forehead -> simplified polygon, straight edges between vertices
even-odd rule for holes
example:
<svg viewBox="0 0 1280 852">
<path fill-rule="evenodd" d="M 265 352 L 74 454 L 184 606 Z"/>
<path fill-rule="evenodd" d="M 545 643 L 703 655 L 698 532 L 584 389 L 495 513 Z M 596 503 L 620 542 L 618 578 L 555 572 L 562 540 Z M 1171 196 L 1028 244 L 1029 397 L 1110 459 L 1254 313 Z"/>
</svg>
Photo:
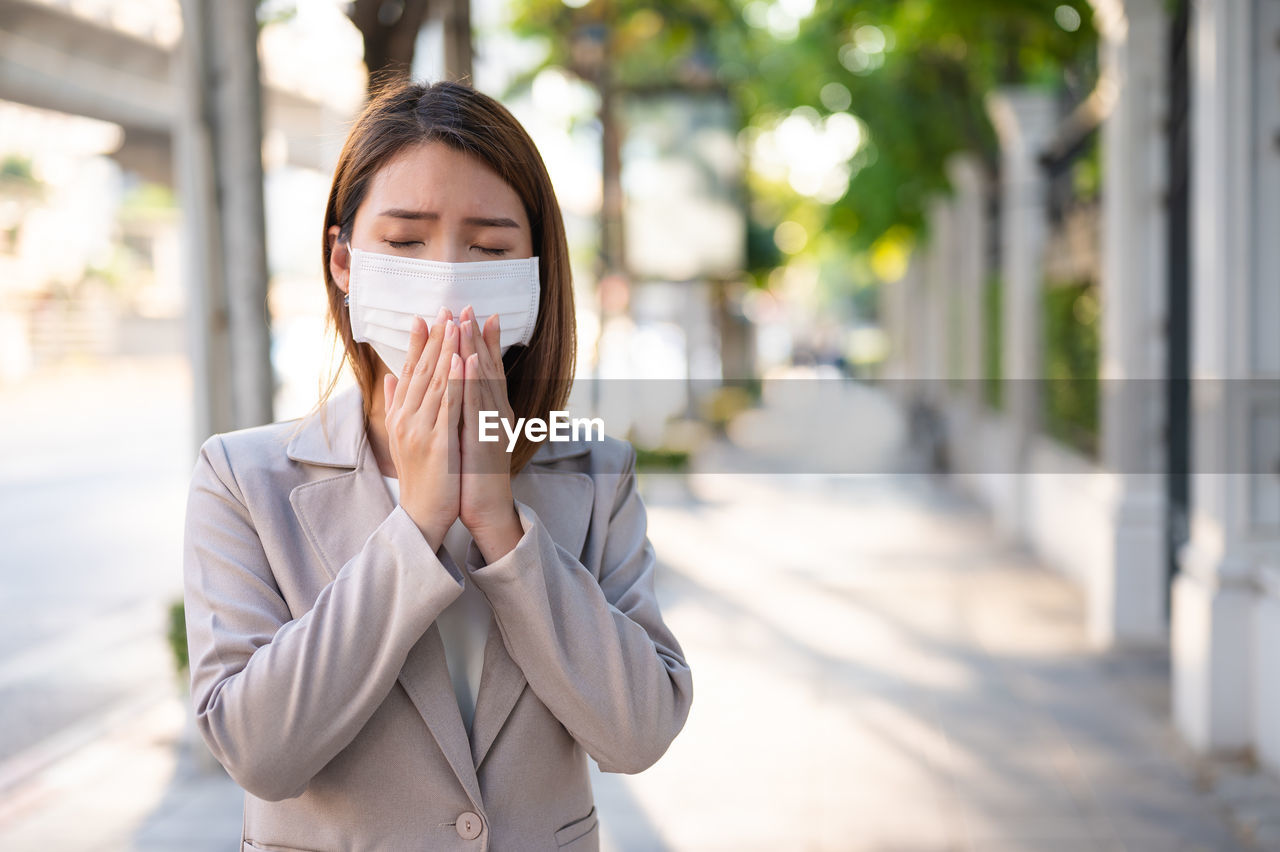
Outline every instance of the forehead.
<svg viewBox="0 0 1280 852">
<path fill-rule="evenodd" d="M 445 217 L 460 216 L 507 216 L 527 227 L 523 205 L 516 191 L 482 160 L 437 141 L 411 146 L 400 151 L 377 170 L 360 211 L 369 219 L 386 209 L 394 208 L 432 211 Z"/>
</svg>

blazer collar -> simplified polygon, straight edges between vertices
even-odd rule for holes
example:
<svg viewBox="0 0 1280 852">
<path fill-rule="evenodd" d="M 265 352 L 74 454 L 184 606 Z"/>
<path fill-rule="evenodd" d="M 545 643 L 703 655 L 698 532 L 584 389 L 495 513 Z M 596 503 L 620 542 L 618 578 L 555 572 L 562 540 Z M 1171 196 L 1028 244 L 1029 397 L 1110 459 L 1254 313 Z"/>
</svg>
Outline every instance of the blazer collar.
<svg viewBox="0 0 1280 852">
<path fill-rule="evenodd" d="M 309 413 L 287 446 L 287 456 L 293 460 L 331 467 L 357 468 L 363 443 L 367 438 L 363 412 L 363 397 L 359 384 L 353 384 L 331 396 L 320 411 Z M 531 459 L 530 464 L 546 464 L 589 453 L 589 442 L 572 440 L 560 442 L 544 441 Z"/>
</svg>

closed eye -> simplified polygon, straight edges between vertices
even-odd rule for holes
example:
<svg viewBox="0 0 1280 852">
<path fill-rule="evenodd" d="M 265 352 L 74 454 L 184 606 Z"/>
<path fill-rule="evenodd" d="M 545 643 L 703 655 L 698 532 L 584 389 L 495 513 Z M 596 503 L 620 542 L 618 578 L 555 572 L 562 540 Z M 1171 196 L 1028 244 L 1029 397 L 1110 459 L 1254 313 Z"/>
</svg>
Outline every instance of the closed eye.
<svg viewBox="0 0 1280 852">
<path fill-rule="evenodd" d="M 508 249 L 502 248 L 492 248 L 480 246 L 472 246 L 476 249 L 487 255 L 494 256 L 500 256 L 507 253 Z"/>
<path fill-rule="evenodd" d="M 405 248 L 414 245 L 421 244 L 421 241 L 413 240 L 400 242 L 402 241 L 385 240 L 392 248 Z"/>
</svg>

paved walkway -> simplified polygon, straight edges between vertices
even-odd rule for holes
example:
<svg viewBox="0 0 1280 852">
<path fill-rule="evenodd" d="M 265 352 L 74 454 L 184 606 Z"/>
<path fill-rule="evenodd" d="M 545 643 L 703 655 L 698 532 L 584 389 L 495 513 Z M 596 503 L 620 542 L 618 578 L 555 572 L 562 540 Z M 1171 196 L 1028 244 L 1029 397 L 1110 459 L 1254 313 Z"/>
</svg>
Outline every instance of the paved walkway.
<svg viewBox="0 0 1280 852">
<path fill-rule="evenodd" d="M 684 646 L 695 673 L 695 704 L 686 728 L 657 766 L 639 776 L 595 775 L 604 850 L 1231 850 L 1255 848 L 1232 828 L 1232 802 L 1218 779 L 1187 755 L 1167 723 L 1167 659 L 1163 653 L 1096 655 L 1085 647 L 1081 596 L 1071 584 L 997 541 L 978 508 L 925 475 L 835 477 L 709 473 L 691 476 L 687 489 L 668 476 L 645 480 L 652 542 L 662 561 L 659 589 L 665 616 Z M 104 725 L 102 734 L 0 796 L 0 850 L 232 850 L 240 833 L 240 793 L 219 769 L 201 765 L 186 746 L 191 726 L 175 690 Z M 866 396 L 858 409 L 872 429 L 889 428 L 890 409 Z M 1253 785 L 1242 795 L 1257 812 L 1280 813 Z M 734 467 L 732 457 L 714 457 L 703 466 L 720 472 Z"/>
<path fill-rule="evenodd" d="M 1219 798 L 1206 794 L 1166 721 L 1167 658 L 1157 653 L 1098 657 L 1086 649 L 1081 596 L 1068 582 L 996 542 L 979 511 L 922 476 L 829 478 L 718 476 L 698 482 L 698 502 L 652 506 L 653 541 L 667 561 L 665 612 L 687 648 L 695 674 L 695 704 L 688 726 L 659 767 L 625 783 L 667 849 L 980 850 L 1049 849 L 1159 850 L 1245 848 L 1232 833 Z"/>
</svg>

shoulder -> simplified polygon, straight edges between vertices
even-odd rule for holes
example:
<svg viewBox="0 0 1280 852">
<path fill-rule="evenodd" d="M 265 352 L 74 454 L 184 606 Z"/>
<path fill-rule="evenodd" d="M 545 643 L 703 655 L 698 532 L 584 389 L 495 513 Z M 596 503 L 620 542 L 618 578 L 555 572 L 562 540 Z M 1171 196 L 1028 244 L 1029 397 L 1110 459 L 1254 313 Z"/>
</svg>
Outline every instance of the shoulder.
<svg viewBox="0 0 1280 852">
<path fill-rule="evenodd" d="M 299 424 L 300 418 L 212 434 L 201 444 L 197 464 L 207 463 L 229 485 L 242 474 L 251 471 L 273 471 L 282 472 L 292 466 L 287 450 Z"/>
<path fill-rule="evenodd" d="M 602 440 L 590 442 L 593 462 L 593 468 L 602 473 L 618 474 L 630 472 L 634 468 L 635 452 L 633 445 L 627 440 L 613 436 L 605 435 Z"/>
<path fill-rule="evenodd" d="M 206 439 L 201 448 L 201 452 L 219 453 L 232 460 L 245 459 L 258 459 L 265 460 L 275 457 L 283 458 L 300 422 L 300 417 L 289 420 L 217 433 Z"/>
<path fill-rule="evenodd" d="M 587 473 L 593 476 L 626 474 L 634 471 L 635 451 L 633 446 L 628 440 L 610 435 L 604 434 L 589 440 L 581 437 L 559 442 L 546 441 L 531 459 L 530 464 L 538 468 L 552 470 L 572 470 Z"/>
</svg>

